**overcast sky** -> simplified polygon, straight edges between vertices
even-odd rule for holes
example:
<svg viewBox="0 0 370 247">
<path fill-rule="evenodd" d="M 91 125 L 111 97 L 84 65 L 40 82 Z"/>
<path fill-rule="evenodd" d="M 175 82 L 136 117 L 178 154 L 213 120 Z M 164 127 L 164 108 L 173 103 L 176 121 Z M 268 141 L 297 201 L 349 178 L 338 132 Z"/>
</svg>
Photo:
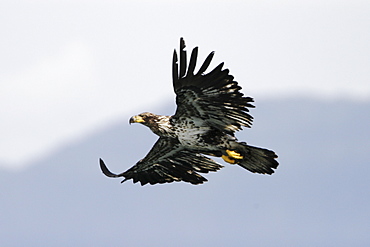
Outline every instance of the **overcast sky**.
<svg viewBox="0 0 370 247">
<path fill-rule="evenodd" d="M 203 60 L 210 51 L 217 51 L 212 66 L 224 61 L 242 87 L 244 93 L 258 100 L 303 95 L 330 99 L 343 97 L 363 101 L 370 99 L 370 1 L 364 1 L 194 1 L 78 1 L 5 1 L 0 6 L 0 94 L 0 166 L 18 168 L 62 145 L 88 134 L 110 122 L 128 118 L 134 114 L 151 110 L 174 100 L 171 79 L 171 64 L 173 49 L 178 49 L 179 38 L 184 36 L 188 49 L 199 46 L 199 59 Z"/>
</svg>

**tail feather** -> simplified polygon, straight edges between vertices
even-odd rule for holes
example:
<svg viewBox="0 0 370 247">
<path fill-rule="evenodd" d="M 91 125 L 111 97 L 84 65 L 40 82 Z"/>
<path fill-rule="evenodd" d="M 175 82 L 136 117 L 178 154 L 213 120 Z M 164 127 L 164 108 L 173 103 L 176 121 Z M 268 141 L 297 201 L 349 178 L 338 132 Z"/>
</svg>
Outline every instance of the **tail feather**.
<svg viewBox="0 0 370 247">
<path fill-rule="evenodd" d="M 246 169 L 254 173 L 269 174 L 273 174 L 275 169 L 277 168 L 279 164 L 276 159 L 278 157 L 275 152 L 267 149 L 256 147 L 250 146 L 243 143 L 239 143 L 237 150 L 243 155 L 243 159 L 237 160 L 237 164 Z"/>
</svg>

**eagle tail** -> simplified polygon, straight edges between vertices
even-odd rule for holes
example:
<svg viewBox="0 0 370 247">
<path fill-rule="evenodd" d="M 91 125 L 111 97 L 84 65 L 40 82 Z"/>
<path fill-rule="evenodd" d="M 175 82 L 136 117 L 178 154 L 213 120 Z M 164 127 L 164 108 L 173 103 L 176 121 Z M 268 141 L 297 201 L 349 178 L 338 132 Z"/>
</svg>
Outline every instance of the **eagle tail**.
<svg viewBox="0 0 370 247">
<path fill-rule="evenodd" d="M 262 148 L 250 146 L 245 143 L 239 142 L 235 142 L 235 147 L 232 148 L 235 150 L 226 150 L 228 155 L 225 159 L 223 155 L 224 160 L 228 162 L 233 164 L 237 164 L 246 169 L 254 173 L 268 174 L 272 174 L 279 164 L 276 159 L 278 157 L 274 151 Z"/>
</svg>

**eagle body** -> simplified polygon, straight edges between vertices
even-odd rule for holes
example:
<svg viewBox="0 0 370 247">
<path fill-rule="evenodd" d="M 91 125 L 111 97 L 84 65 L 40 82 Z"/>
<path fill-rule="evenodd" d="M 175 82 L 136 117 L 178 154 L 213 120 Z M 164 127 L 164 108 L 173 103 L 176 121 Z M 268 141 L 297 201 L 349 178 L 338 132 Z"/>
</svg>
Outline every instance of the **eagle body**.
<svg viewBox="0 0 370 247">
<path fill-rule="evenodd" d="M 199 174 L 220 170 L 223 166 L 204 155 L 222 157 L 225 162 L 238 165 L 254 173 L 273 174 L 278 165 L 277 156 L 272 150 L 251 146 L 244 142 L 238 142 L 234 132 L 242 130 L 242 127 L 251 127 L 253 118 L 249 113 L 249 109 L 254 107 L 251 103 L 253 99 L 245 96 L 240 92 L 241 88 L 227 69 L 222 70 L 223 62 L 209 73 L 204 74 L 212 59 L 214 53 L 209 54 L 197 73 L 194 73 L 197 59 L 198 47 L 194 48 L 191 54 L 189 65 L 187 63 L 184 39 L 180 38 L 180 62 L 178 63 L 177 51 L 174 52 L 172 67 L 173 79 L 173 85 L 176 96 L 177 109 L 173 116 L 166 116 L 145 112 L 130 118 L 129 123 L 140 123 L 150 128 L 153 133 L 159 136 L 159 138 L 147 155 L 128 170 L 119 174 L 115 174 L 109 171 L 101 158 L 100 165 L 104 174 L 109 177 L 124 177 L 122 182 L 132 179 L 134 183 L 139 182 L 143 185 L 148 184 L 167 183 L 175 181 L 182 181 L 194 184 L 200 184 L 208 180 Z"/>
<path fill-rule="evenodd" d="M 174 125 L 175 132 L 179 142 L 185 147 L 199 152 L 214 151 L 218 150 L 220 144 L 227 144 L 227 135 L 221 134 L 221 132 L 216 130 L 215 128 L 208 125 L 207 122 L 200 118 L 194 117 L 196 118 L 180 118 L 176 121 Z"/>
</svg>

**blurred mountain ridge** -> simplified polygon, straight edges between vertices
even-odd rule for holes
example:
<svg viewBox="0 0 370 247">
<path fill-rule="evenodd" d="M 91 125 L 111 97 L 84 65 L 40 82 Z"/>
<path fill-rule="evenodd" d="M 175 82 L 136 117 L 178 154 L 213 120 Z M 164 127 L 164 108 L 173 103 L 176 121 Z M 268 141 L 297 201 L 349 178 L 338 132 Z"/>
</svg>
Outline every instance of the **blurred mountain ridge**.
<svg viewBox="0 0 370 247">
<path fill-rule="evenodd" d="M 305 98 L 289 98 L 291 99 L 257 101 L 251 112 L 255 119 L 253 127 L 236 134 L 238 138 L 252 145 L 273 149 L 279 156 L 280 165 L 273 176 L 253 174 L 237 166 L 222 163 L 226 167 L 215 173 L 203 174 L 209 181 L 203 185 L 195 186 L 184 183 L 176 183 L 143 187 L 130 181 L 120 184 L 120 180 L 106 178 L 100 171 L 98 159 L 102 157 L 112 172 L 121 172 L 129 168 L 146 155 L 157 138 L 149 129 L 140 125 L 130 125 L 126 122 L 116 122 L 78 141 L 64 146 L 19 172 L 0 170 L 0 245 L 5 246 L 64 246 L 71 243 L 80 246 L 171 246 L 175 243 L 179 246 L 241 246 L 241 243 L 254 246 L 284 246 L 288 245 L 311 246 L 318 245 L 331 246 L 366 245 L 370 243 L 369 231 L 370 209 L 369 175 L 370 128 L 370 102 L 354 102 L 347 100 L 322 101 Z M 175 111 L 171 101 L 168 107 L 159 108 L 156 114 L 171 114 Z"/>
</svg>

